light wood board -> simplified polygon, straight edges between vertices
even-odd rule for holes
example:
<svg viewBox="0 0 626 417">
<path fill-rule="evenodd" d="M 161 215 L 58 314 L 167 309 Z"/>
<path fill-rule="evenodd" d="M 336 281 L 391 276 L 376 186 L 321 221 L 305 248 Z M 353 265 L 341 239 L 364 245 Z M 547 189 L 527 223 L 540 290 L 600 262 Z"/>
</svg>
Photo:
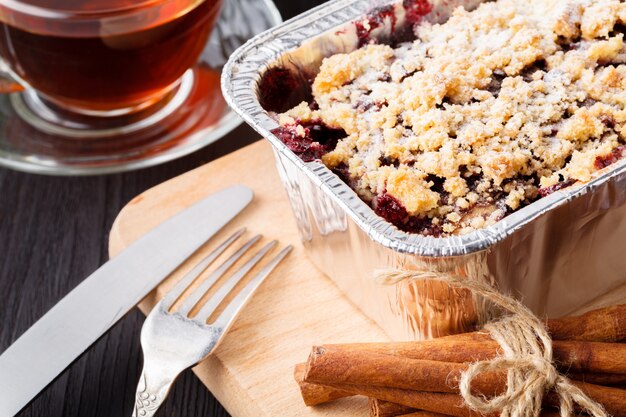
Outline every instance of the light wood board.
<svg viewBox="0 0 626 417">
<path fill-rule="evenodd" d="M 270 145 L 265 141 L 261 141 L 150 189 L 132 200 L 120 213 L 111 230 L 109 246 L 111 258 L 148 230 L 187 206 L 216 191 L 234 184 L 245 184 L 254 190 L 255 197 L 251 205 L 191 259 L 140 304 L 139 308 L 145 313 L 165 291 L 204 254 L 236 229 L 245 225 L 248 229 L 246 237 L 259 232 L 265 236 L 257 246 L 272 239 L 279 239 L 279 248 L 292 243 L 296 248 L 266 281 L 243 311 L 215 353 L 194 369 L 195 373 L 234 417 L 285 416 L 367 416 L 367 401 L 363 398 L 350 398 L 313 408 L 304 406 L 293 378 L 293 365 L 305 360 L 313 344 L 359 341 L 384 341 L 388 339 L 378 326 L 368 319 L 340 293 L 333 283 L 315 268 L 305 255 L 285 192 L 277 174 Z"/>
</svg>

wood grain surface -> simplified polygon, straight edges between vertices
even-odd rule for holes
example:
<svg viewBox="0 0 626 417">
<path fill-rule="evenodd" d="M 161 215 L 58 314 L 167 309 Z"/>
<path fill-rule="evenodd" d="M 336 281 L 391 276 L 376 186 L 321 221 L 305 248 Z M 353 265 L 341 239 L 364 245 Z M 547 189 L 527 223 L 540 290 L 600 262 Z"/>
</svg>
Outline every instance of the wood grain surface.
<svg viewBox="0 0 626 417">
<path fill-rule="evenodd" d="M 110 253 L 114 256 L 143 234 L 177 212 L 210 194 L 231 185 L 244 184 L 254 191 L 255 197 L 250 206 L 191 259 L 139 305 L 146 313 L 182 275 L 221 241 L 240 227 L 247 226 L 249 236 L 259 233 L 265 237 L 254 246 L 259 247 L 271 239 L 279 239 L 279 245 L 273 253 L 288 244 L 294 244 L 294 250 L 266 281 L 243 311 L 215 353 L 194 370 L 231 414 L 242 417 L 281 416 L 359 416 L 367 415 L 367 401 L 363 398 L 350 398 L 325 407 L 308 408 L 304 406 L 292 376 L 294 364 L 305 360 L 313 344 L 356 341 L 383 341 L 388 339 L 377 326 L 358 311 L 339 291 L 336 286 L 309 262 L 302 246 L 286 195 L 274 166 L 274 160 L 269 142 L 261 141 L 151 189 L 131 201 L 122 211 L 113 226 L 110 238 Z"/>
</svg>

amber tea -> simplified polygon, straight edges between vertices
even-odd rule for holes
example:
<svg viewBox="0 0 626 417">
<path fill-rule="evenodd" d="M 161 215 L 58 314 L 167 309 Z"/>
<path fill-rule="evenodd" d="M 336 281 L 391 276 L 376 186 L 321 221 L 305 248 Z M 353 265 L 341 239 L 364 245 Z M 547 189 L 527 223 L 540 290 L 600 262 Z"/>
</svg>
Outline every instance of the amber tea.
<svg viewBox="0 0 626 417">
<path fill-rule="evenodd" d="M 156 101 L 173 87 L 188 68 L 192 67 L 200 55 L 219 13 L 222 0 L 77 0 L 70 2 L 66 0 L 22 0 L 7 6 L 0 5 L 0 54 L 16 74 L 36 90 L 43 98 L 67 108 L 91 111 L 108 111 L 132 108 Z"/>
</svg>

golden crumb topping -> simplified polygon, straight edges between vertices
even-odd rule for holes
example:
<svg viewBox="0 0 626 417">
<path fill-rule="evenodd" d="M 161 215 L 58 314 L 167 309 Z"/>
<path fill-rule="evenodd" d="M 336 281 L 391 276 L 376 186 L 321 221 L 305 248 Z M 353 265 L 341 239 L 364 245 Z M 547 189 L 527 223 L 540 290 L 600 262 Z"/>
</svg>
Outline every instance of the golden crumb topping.
<svg viewBox="0 0 626 417">
<path fill-rule="evenodd" d="M 593 173 L 626 154 L 623 128 L 626 122 L 626 48 L 624 44 L 626 4 L 616 0 L 500 0 L 483 4 L 473 11 L 458 8 L 444 25 L 423 23 L 417 29 L 417 41 L 396 46 L 369 44 L 349 54 L 337 54 L 324 60 L 312 87 L 315 106 L 304 103 L 280 116 L 282 126 L 318 121 L 333 129 L 342 129 L 347 136 L 321 158 L 329 168 L 337 170 L 364 200 L 371 202 L 377 212 L 401 228 L 435 234 L 461 234 L 493 224 L 507 214 L 554 190 L 574 182 L 590 180 Z"/>
</svg>

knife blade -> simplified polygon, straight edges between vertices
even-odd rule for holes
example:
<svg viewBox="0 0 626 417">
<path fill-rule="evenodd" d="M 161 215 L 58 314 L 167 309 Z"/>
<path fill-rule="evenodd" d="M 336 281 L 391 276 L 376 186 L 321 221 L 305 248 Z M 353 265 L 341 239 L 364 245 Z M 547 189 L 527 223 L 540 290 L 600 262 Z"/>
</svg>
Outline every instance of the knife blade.
<svg viewBox="0 0 626 417">
<path fill-rule="evenodd" d="M 123 316 L 200 247 L 249 204 L 253 196 L 252 190 L 239 184 L 213 194 L 175 215 L 147 233 L 118 255 L 103 265 L 61 300 L 8 348 L 0 357 L 0 416 L 13 416 L 23 408 L 43 389 Z"/>
</svg>

